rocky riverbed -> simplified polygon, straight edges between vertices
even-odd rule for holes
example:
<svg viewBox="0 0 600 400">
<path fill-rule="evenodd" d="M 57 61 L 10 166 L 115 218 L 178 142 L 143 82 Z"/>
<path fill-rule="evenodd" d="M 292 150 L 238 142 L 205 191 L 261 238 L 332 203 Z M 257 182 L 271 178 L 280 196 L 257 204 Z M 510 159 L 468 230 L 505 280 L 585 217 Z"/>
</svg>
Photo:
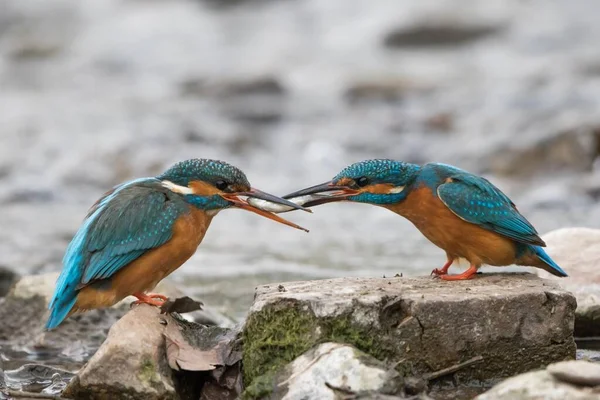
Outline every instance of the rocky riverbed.
<svg viewBox="0 0 600 400">
<path fill-rule="evenodd" d="M 128 300 L 110 309 L 93 311 L 70 319 L 53 332 L 43 332 L 48 292 L 56 275 L 25 277 L 17 281 L 0 301 L 5 372 L 0 371 L 5 386 L 0 391 L 3 395 L 24 397 L 30 392 L 43 398 L 75 398 L 175 399 L 179 400 L 264 399 L 466 399 L 486 391 L 480 399 L 506 399 L 519 392 L 522 399 L 534 399 L 541 395 L 562 393 L 572 398 L 599 399 L 598 352 L 577 350 L 572 331 L 579 317 L 575 296 L 553 281 L 541 279 L 531 274 L 484 274 L 471 281 L 449 283 L 430 277 L 350 278 L 280 283 L 258 287 L 253 305 L 244 324 L 234 325 L 211 309 L 191 312 L 189 301 L 175 301 L 163 309 L 146 305 L 130 308 Z M 24 349 L 36 356 L 20 367 L 11 358 Z M 184 294 L 165 285 L 160 289 L 174 298 Z M 58 359 L 70 363 L 66 370 L 53 362 Z M 509 379 L 490 390 L 496 383 L 521 373 L 525 375 Z M 579 364 L 561 364 L 577 358 Z M 183 317 L 175 311 L 187 311 Z"/>
<path fill-rule="evenodd" d="M 541 233 L 567 226 L 597 228 L 600 220 L 600 178 L 598 164 L 600 133 L 599 3 L 592 1 L 464 1 L 459 8 L 453 1 L 385 0 L 292 0 L 281 2 L 265 0 L 154 0 L 85 2 L 70 0 L 0 0 L 0 227 L 0 293 L 6 292 L 15 275 L 57 273 L 66 246 L 92 203 L 111 186 L 131 178 L 156 174 L 177 160 L 194 157 L 225 159 L 244 169 L 253 185 L 278 194 L 326 180 L 347 164 L 364 158 L 387 157 L 415 162 L 439 161 L 451 163 L 488 177 L 510 195 Z M 184 293 L 203 300 L 213 317 L 230 326 L 245 319 L 257 285 L 279 282 L 348 277 L 419 276 L 442 264 L 445 257 L 407 222 L 377 208 L 351 204 L 321 207 L 314 215 L 293 214 L 293 220 L 312 230 L 308 235 L 238 212 L 224 212 L 216 218 L 197 254 L 172 277 L 172 283 Z M 61 391 L 67 379 L 51 380 L 56 375 L 68 377 L 85 363 L 103 341 L 109 327 L 128 310 L 96 312 L 77 320 L 68 330 L 88 332 L 92 342 L 73 340 L 70 334 L 48 338 L 36 331 L 42 324 L 44 288 L 26 311 L 17 300 L 8 316 L 18 318 L 2 332 L 17 331 L 20 337 L 0 343 L 8 386 Z M 576 234 L 562 233 L 549 250 L 570 274 L 578 269 L 580 262 L 567 254 L 580 254 L 590 267 L 564 288 L 575 293 L 579 306 L 575 326 L 577 335 L 597 335 L 598 290 L 597 257 L 581 245 L 591 239 L 566 240 Z M 598 340 L 587 338 L 579 342 L 592 349 Z M 598 357 L 579 348 L 578 357 Z M 28 365 L 33 363 L 52 365 L 57 370 Z"/>
</svg>

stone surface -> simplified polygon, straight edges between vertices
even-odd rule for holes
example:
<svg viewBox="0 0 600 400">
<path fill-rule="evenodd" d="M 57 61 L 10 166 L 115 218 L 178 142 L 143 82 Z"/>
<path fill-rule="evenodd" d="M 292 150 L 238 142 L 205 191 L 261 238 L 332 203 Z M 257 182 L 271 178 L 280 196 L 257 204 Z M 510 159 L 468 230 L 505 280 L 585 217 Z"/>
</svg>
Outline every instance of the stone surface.
<svg viewBox="0 0 600 400">
<path fill-rule="evenodd" d="M 539 399 L 548 400 L 600 400 L 600 390 L 597 388 L 579 386 L 572 384 L 572 379 L 576 375 L 584 375 L 597 371 L 598 365 L 583 361 L 571 361 L 566 363 L 558 363 L 550 366 L 545 370 L 526 373 L 509 379 L 497 385 L 489 391 L 477 397 L 476 400 L 535 400 Z M 569 382 L 565 382 L 562 378 L 556 378 L 556 371 L 564 373 L 568 369 L 569 373 Z M 577 364 L 575 368 L 573 363 Z"/>
<path fill-rule="evenodd" d="M 0 266 L 0 298 L 6 296 L 11 288 L 18 279 L 19 275 L 14 271 L 8 267 Z"/>
<path fill-rule="evenodd" d="M 162 316 L 157 308 L 145 304 L 136 307 L 111 328 L 106 341 L 65 389 L 63 396 L 70 398 L 81 398 L 100 399 L 114 397 L 133 399 L 178 399 L 175 389 L 173 373 L 169 366 L 166 358 L 163 333 L 168 323 L 164 323 L 170 318 Z"/>
<path fill-rule="evenodd" d="M 430 46 L 441 47 L 463 45 L 486 37 L 498 32 L 500 27 L 489 26 L 463 25 L 444 23 L 425 23 L 411 27 L 405 27 L 394 30 L 388 33 L 384 39 L 384 45 L 391 48 L 406 47 L 425 47 Z"/>
<path fill-rule="evenodd" d="M 484 155 L 486 161 L 490 170 L 497 174 L 524 177 L 530 177 L 536 174 L 546 175 L 551 171 L 561 171 L 586 172 L 591 170 L 595 159 L 598 155 L 598 144 L 600 140 L 599 127 L 585 125 L 574 128 L 559 130 L 553 134 L 526 140 L 513 141 L 506 143 L 505 148 L 497 148 L 489 154 Z"/>
<path fill-rule="evenodd" d="M 308 351 L 294 360 L 275 378 L 263 377 L 253 386 L 248 388 L 244 395 L 250 398 L 262 398 L 267 396 L 271 399 L 294 400 L 309 399 L 336 400 L 340 393 L 360 393 L 368 392 L 372 395 L 378 394 L 389 395 L 399 394 L 403 387 L 403 379 L 395 370 L 387 368 L 385 364 L 351 346 L 334 343 L 325 343 Z"/>
<path fill-rule="evenodd" d="M 575 358 L 575 345 L 573 338 L 575 300 L 571 294 L 561 289 L 554 283 L 529 274 L 484 274 L 471 281 L 445 282 L 427 277 L 378 279 L 352 278 L 284 283 L 285 292 L 276 284 L 258 287 L 255 299 L 244 328 L 244 380 L 249 385 L 259 376 L 275 372 L 318 343 L 329 341 L 350 344 L 382 361 L 399 362 L 398 367 L 409 375 L 426 374 L 456 365 L 481 355 L 483 362 L 459 370 L 453 376 L 461 381 L 497 379 L 536 369 L 554 362 Z"/>
<path fill-rule="evenodd" d="M 577 227 L 572 227 L 552 231 L 542 236 L 547 245 L 547 253 L 568 273 L 569 277 L 560 279 L 542 270 L 534 271 L 541 277 L 554 280 L 561 286 L 574 294 L 577 300 L 577 306 L 575 324 L 575 335 L 580 337 L 595 336 L 600 336 L 600 229 L 596 229 Z"/>
<path fill-rule="evenodd" d="M 241 353 L 239 349 L 236 331 L 214 326 L 209 327 L 185 320 L 176 314 L 162 314 L 158 308 L 146 305 L 138 305 L 111 327 L 107 338 L 100 348 L 69 384 L 63 393 L 64 397 L 77 398 L 100 399 L 117 397 L 131 399 L 165 399 L 196 400 L 200 398 L 208 400 L 235 398 L 241 393 L 241 371 L 240 367 Z"/>
<path fill-rule="evenodd" d="M 547 370 L 552 376 L 560 381 L 580 386 L 588 386 L 592 387 L 596 386 L 600 386 L 600 364 L 583 361 L 577 360 L 579 361 L 567 361 L 554 364 L 548 366 Z"/>
</svg>

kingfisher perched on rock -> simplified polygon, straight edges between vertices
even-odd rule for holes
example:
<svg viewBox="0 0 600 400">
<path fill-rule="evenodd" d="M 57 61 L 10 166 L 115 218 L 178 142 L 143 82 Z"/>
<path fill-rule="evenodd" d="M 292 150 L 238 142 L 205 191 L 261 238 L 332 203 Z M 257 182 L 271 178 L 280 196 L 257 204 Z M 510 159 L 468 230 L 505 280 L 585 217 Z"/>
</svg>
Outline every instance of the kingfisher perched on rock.
<svg viewBox="0 0 600 400">
<path fill-rule="evenodd" d="M 541 268 L 557 276 L 563 277 L 568 276 L 548 255 L 542 248 L 545 244 L 534 227 L 522 216 L 508 196 L 486 179 L 452 166 L 438 163 L 431 163 L 421 166 L 409 163 L 383 159 L 363 161 L 353 164 L 344 169 L 331 181 L 295 192 L 283 197 L 306 207 L 332 202 L 347 201 L 377 205 L 388 209 L 406 218 L 414 224 L 426 238 L 445 251 L 447 255 L 447 263 L 440 269 L 434 269 L 431 273 L 445 280 L 461 280 L 473 278 L 481 265 L 506 266 L 514 264 Z M 448 269 L 457 259 L 467 259 L 471 267 L 463 273 L 449 276 Z"/>
<path fill-rule="evenodd" d="M 249 204 L 246 200 L 254 198 L 299 209 L 304 208 L 283 199 L 260 191 L 251 187 L 244 173 L 237 168 L 224 162 L 204 159 L 193 159 L 177 163 L 159 176 L 134 180 L 115 187 L 96 202 L 89 211 L 83 223 L 67 248 L 63 261 L 63 269 L 57 281 L 54 295 L 50 303 L 50 316 L 46 326 L 50 329 L 57 327 L 63 320 L 75 312 L 111 306 L 129 295 L 137 297 L 137 302 L 160 306 L 167 297 L 157 294 L 145 294 L 192 256 L 201 242 L 214 216 L 221 210 L 234 207 L 246 210 L 299 229 L 304 229 L 276 215 Z"/>
</svg>

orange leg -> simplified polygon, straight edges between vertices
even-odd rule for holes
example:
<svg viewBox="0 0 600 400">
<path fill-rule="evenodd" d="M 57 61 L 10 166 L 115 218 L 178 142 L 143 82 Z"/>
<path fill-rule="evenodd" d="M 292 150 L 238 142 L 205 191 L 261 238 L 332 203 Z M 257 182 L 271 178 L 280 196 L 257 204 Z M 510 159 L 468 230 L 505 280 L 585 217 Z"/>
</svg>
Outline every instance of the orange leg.
<svg viewBox="0 0 600 400">
<path fill-rule="evenodd" d="M 441 275 L 440 278 L 444 280 L 450 280 L 448 281 L 459 280 L 465 280 L 474 278 L 476 274 L 478 269 L 475 265 L 471 265 L 469 269 L 461 274 L 455 275 Z"/>
<path fill-rule="evenodd" d="M 436 275 L 438 276 L 447 275 L 449 267 L 452 265 L 453 261 L 453 260 L 449 259 L 447 262 L 441 269 L 435 268 L 431 273 L 431 275 Z"/>
<path fill-rule="evenodd" d="M 135 305 L 142 304 L 148 304 L 159 307 L 168 299 L 168 297 L 160 294 L 148 293 L 150 294 L 139 293 L 135 293 L 132 295 L 138 298 L 138 300 L 132 303 Z"/>
</svg>

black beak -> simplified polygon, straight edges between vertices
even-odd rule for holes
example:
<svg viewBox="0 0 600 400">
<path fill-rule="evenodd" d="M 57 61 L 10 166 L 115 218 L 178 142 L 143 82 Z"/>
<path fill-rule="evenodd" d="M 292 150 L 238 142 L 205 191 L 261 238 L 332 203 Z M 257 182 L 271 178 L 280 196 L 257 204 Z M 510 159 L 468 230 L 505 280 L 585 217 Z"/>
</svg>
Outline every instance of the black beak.
<svg viewBox="0 0 600 400">
<path fill-rule="evenodd" d="M 302 210 L 307 212 L 312 213 L 312 211 L 302 206 L 289 201 L 284 199 L 267 193 L 251 187 L 251 190 L 247 192 L 235 193 L 239 196 L 245 196 L 265 200 L 274 203 L 290 207 L 297 210 Z"/>
<path fill-rule="evenodd" d="M 296 204 L 253 188 L 252 187 L 249 191 L 245 192 L 227 193 L 221 194 L 221 197 L 231 202 L 234 206 L 257 214 L 280 223 L 308 232 L 308 230 L 300 226 L 280 217 L 274 213 L 263 210 L 250 204 L 242 197 L 252 197 L 283 205 L 297 209 L 304 210 L 311 213 L 312 211 Z"/>
<path fill-rule="evenodd" d="M 300 190 L 283 196 L 284 199 L 294 198 L 304 196 L 312 196 L 312 199 L 304 203 L 303 206 L 310 207 L 332 202 L 342 201 L 347 199 L 350 196 L 358 194 L 360 192 L 346 186 L 337 185 L 332 181 L 324 183 Z"/>
</svg>

